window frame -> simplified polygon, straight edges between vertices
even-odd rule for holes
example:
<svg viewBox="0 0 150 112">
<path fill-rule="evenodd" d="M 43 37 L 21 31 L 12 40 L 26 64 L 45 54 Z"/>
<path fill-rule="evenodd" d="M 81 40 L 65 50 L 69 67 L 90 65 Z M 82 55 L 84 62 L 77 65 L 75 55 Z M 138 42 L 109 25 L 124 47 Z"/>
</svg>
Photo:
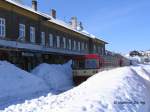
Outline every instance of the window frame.
<svg viewBox="0 0 150 112">
<path fill-rule="evenodd" d="M 35 39 L 36 35 L 35 33 L 36 31 L 35 27 L 31 26 L 30 27 L 30 42 L 35 43 Z"/>
<path fill-rule="evenodd" d="M 94 53 L 96 53 L 96 45 L 94 43 L 93 48 Z"/>
<path fill-rule="evenodd" d="M 42 31 L 41 34 L 41 45 L 43 45 L 44 47 L 45 43 L 45 32 Z"/>
<path fill-rule="evenodd" d="M 6 19 L 4 18 L 0 18 L 0 37 L 1 37 L 5 38 L 6 36 Z"/>
<path fill-rule="evenodd" d="M 71 39 L 68 39 L 68 47 L 70 51 L 72 49 L 71 44 Z"/>
<path fill-rule="evenodd" d="M 21 40 L 25 40 L 26 34 L 26 25 L 22 23 L 19 23 L 19 34 L 18 39 Z"/>
<path fill-rule="evenodd" d="M 86 41 L 85 46 L 86 51 L 88 49 L 88 45 Z"/>
<path fill-rule="evenodd" d="M 105 50 L 102 46 L 101 50 L 101 54 L 104 55 L 105 54 Z"/>
<path fill-rule="evenodd" d="M 76 50 L 76 40 L 73 41 L 73 47 L 74 45 L 73 50 Z"/>
<path fill-rule="evenodd" d="M 67 44 L 66 43 L 66 39 L 67 38 L 63 37 L 63 48 L 66 49 Z"/>
<path fill-rule="evenodd" d="M 53 47 L 54 45 L 54 37 L 52 33 L 50 33 L 49 36 L 49 47 Z"/>
<path fill-rule="evenodd" d="M 56 48 L 60 48 L 60 36 L 56 36 Z"/>
<path fill-rule="evenodd" d="M 82 42 L 81 45 L 81 49 L 84 50 L 85 49 L 84 42 Z"/>
<path fill-rule="evenodd" d="M 78 43 L 78 51 L 81 51 L 81 44 L 79 40 Z"/>
</svg>

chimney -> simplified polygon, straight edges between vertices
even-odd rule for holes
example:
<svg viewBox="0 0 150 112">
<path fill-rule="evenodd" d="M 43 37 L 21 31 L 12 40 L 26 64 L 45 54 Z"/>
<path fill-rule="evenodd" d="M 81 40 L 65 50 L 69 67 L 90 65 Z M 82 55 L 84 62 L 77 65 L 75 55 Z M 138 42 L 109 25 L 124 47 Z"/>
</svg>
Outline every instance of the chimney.
<svg viewBox="0 0 150 112">
<path fill-rule="evenodd" d="M 71 20 L 71 25 L 73 29 L 77 30 L 78 23 L 77 22 L 77 17 L 72 17 Z"/>
<path fill-rule="evenodd" d="M 80 22 L 79 25 L 80 30 L 82 31 L 84 28 L 82 22 Z"/>
<path fill-rule="evenodd" d="M 36 0 L 32 0 L 32 7 L 36 12 L 37 10 L 37 1 Z"/>
<path fill-rule="evenodd" d="M 51 9 L 51 15 L 55 20 L 56 18 L 56 10 L 55 9 Z"/>
</svg>

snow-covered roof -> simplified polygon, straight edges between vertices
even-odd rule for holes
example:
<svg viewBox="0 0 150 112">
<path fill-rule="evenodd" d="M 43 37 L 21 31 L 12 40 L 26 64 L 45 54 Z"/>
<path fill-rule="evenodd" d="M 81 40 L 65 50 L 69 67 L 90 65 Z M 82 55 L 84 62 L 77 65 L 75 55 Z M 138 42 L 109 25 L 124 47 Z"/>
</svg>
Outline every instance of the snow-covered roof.
<svg viewBox="0 0 150 112">
<path fill-rule="evenodd" d="M 5 1 L 10 3 L 14 5 L 29 11 L 44 17 L 48 19 L 52 19 L 50 17 L 43 13 L 38 11 L 36 11 L 30 7 L 25 5 L 18 2 L 16 2 L 12 0 L 5 0 Z"/>
<path fill-rule="evenodd" d="M 30 7 L 23 4 L 21 4 L 17 2 L 10 0 L 5 0 L 5 1 L 17 6 L 24 9 L 39 15 L 44 17 L 48 19 L 48 21 L 54 23 L 58 25 L 66 28 L 67 29 L 74 31 L 74 32 L 79 33 L 90 38 L 97 39 L 101 41 L 105 43 L 108 43 L 103 40 L 98 38 L 95 37 L 97 36 L 94 36 L 94 35 L 90 33 L 85 30 L 80 30 L 76 29 L 78 30 L 72 28 L 70 24 L 58 19 L 55 19 L 49 15 L 38 11 L 36 11 Z"/>
<path fill-rule="evenodd" d="M 82 31 L 74 29 L 73 29 L 70 24 L 67 23 L 61 20 L 57 19 L 55 19 L 51 17 L 51 19 L 49 21 L 56 24 L 64 27 L 68 29 L 81 34 L 86 36 L 90 38 L 97 39 L 99 38 L 96 38 L 96 36 L 92 34 L 91 34 L 85 30 L 80 30 Z M 106 43 L 108 43 L 104 41 L 100 39 L 102 41 Z"/>
<path fill-rule="evenodd" d="M 61 20 L 57 19 L 55 19 L 51 17 L 50 21 L 49 19 L 48 21 L 49 21 L 56 24 L 64 27 L 77 33 L 79 33 L 90 38 L 97 39 L 105 43 L 108 43 L 104 41 L 105 40 L 99 39 L 94 35 L 85 30 L 80 30 L 76 29 L 78 30 L 72 28 L 71 25 Z"/>
</svg>

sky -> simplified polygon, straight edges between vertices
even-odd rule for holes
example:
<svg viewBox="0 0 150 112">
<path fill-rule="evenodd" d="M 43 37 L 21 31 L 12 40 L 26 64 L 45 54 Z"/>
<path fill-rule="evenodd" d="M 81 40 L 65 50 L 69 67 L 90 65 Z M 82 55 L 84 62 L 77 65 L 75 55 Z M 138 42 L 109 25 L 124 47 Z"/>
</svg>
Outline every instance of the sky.
<svg viewBox="0 0 150 112">
<path fill-rule="evenodd" d="M 91 33 L 95 35 L 100 39 L 102 39 L 109 43 L 106 48 L 109 50 L 120 53 L 128 53 L 129 51 L 136 50 L 150 50 L 150 0 L 37 0 L 38 2 L 38 10 L 42 12 L 50 14 L 50 9 L 56 9 L 57 13 L 57 18 L 65 21 L 68 22 L 72 16 L 75 16 L 79 19 L 77 20 L 83 22 L 84 29 Z M 26 4 L 31 6 L 31 0 L 23 0 L 24 4 Z"/>
</svg>

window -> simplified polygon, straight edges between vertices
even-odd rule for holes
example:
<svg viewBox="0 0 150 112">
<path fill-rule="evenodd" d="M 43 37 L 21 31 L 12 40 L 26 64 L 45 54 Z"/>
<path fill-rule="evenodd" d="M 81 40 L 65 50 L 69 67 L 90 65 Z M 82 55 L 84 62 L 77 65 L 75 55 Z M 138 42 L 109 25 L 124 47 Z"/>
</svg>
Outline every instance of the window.
<svg viewBox="0 0 150 112">
<path fill-rule="evenodd" d="M 53 35 L 51 34 L 49 34 L 49 46 L 52 47 L 53 47 Z"/>
<path fill-rule="evenodd" d="M 80 51 L 81 50 L 80 43 L 79 41 L 78 43 L 78 50 Z"/>
<path fill-rule="evenodd" d="M 74 39 L 74 43 L 73 47 L 74 45 L 73 50 L 76 50 L 76 41 Z"/>
<path fill-rule="evenodd" d="M 6 28 L 5 19 L 4 18 L 0 18 L 0 37 L 5 37 L 6 35 Z"/>
<path fill-rule="evenodd" d="M 85 47 L 87 50 L 88 48 L 88 44 L 86 42 Z"/>
<path fill-rule="evenodd" d="M 101 54 L 101 47 L 98 47 L 98 53 Z"/>
<path fill-rule="evenodd" d="M 30 42 L 33 42 L 34 44 L 35 40 L 35 27 L 32 27 L 31 25 L 30 30 Z"/>
<path fill-rule="evenodd" d="M 60 48 L 60 38 L 61 37 L 57 36 L 57 46 L 56 44 L 57 48 Z"/>
<path fill-rule="evenodd" d="M 96 45 L 94 45 L 93 48 L 94 53 L 96 53 Z"/>
<path fill-rule="evenodd" d="M 66 39 L 67 38 L 63 37 L 63 48 L 66 49 Z"/>
<path fill-rule="evenodd" d="M 41 45 L 45 45 L 45 32 L 41 32 Z"/>
<path fill-rule="evenodd" d="M 84 42 L 82 42 L 82 50 L 84 50 Z"/>
<path fill-rule="evenodd" d="M 69 50 L 71 50 L 71 39 L 69 39 Z"/>
<path fill-rule="evenodd" d="M 25 25 L 23 24 L 19 24 L 19 39 L 21 40 L 25 40 Z"/>
<path fill-rule="evenodd" d="M 101 48 L 101 54 L 104 55 L 105 53 L 105 52 L 104 48 Z"/>
</svg>

